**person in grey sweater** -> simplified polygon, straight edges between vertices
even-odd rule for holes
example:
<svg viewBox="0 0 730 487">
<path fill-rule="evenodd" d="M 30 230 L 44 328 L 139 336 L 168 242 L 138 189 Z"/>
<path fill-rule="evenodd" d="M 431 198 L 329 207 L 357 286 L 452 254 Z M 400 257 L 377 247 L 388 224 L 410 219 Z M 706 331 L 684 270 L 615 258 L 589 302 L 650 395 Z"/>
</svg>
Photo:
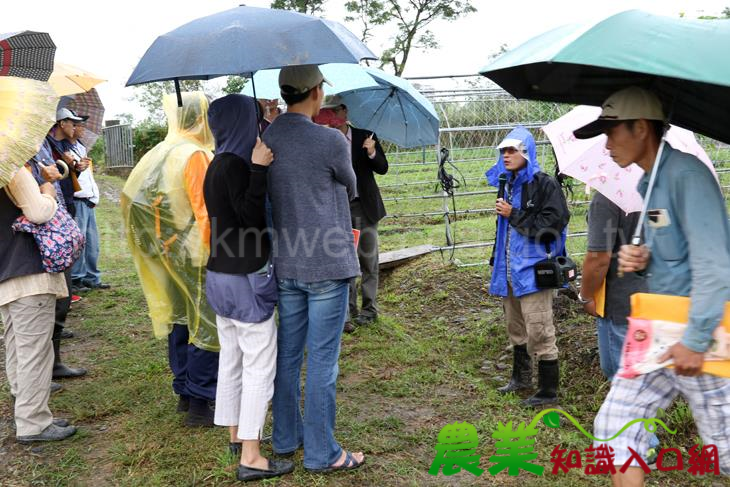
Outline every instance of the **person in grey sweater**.
<svg viewBox="0 0 730 487">
<path fill-rule="evenodd" d="M 278 278 L 279 302 L 278 356 L 273 401 L 273 450 L 280 455 L 293 454 L 299 447 L 304 446 L 304 468 L 313 472 L 355 469 L 364 463 L 364 454 L 345 451 L 335 439 L 336 385 L 341 336 L 348 307 L 349 280 L 360 273 L 352 232 L 349 201 L 356 196 L 356 179 L 352 166 L 349 146 L 341 132 L 314 124 L 312 119 L 319 111 L 324 96 L 322 85 L 326 81 L 316 65 L 283 67 L 279 75 L 279 86 L 288 111 L 278 117 L 264 133 L 264 141 L 275 156 L 269 170 L 268 187 L 273 219 L 273 259 Z M 307 374 L 303 417 L 300 409 L 301 373 L 305 344 L 307 349 Z"/>
<path fill-rule="evenodd" d="M 335 130 L 317 125 L 307 115 L 290 111 L 281 115 L 281 121 L 271 125 L 264 134 L 264 140 L 275 152 L 276 163 L 271 166 L 269 178 L 269 189 L 274 227 L 274 261 L 278 276 L 305 282 L 346 279 L 359 274 L 359 264 L 352 234 L 349 200 L 356 195 L 356 179 L 351 163 L 350 149 L 344 136 Z"/>
</svg>

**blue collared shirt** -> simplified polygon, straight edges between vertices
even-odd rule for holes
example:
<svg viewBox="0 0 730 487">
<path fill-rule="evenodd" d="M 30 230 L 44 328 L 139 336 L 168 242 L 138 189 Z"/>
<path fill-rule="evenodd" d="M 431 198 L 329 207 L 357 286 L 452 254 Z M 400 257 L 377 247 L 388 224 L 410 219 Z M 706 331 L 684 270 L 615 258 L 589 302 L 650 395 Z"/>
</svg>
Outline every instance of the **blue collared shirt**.
<svg viewBox="0 0 730 487">
<path fill-rule="evenodd" d="M 696 157 L 673 149 L 666 144 L 649 205 L 649 213 L 644 225 L 646 243 L 651 250 L 651 259 L 647 272 L 649 291 L 657 294 L 690 296 L 691 303 L 688 327 L 681 341 L 687 347 L 697 352 L 704 352 L 711 346 L 712 334 L 722 318 L 726 301 L 730 301 L 730 231 L 724 198 L 712 172 Z M 649 175 L 645 174 L 639 182 L 638 190 L 644 196 L 648 186 Z"/>
</svg>

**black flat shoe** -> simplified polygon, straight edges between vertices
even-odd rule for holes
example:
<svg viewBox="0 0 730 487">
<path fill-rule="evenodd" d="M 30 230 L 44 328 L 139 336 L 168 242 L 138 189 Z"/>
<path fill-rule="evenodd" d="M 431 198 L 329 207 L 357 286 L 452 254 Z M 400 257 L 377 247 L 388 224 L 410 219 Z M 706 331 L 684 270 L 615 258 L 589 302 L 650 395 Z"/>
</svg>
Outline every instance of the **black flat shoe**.
<svg viewBox="0 0 730 487">
<path fill-rule="evenodd" d="M 277 477 L 283 475 L 293 472 L 294 468 L 294 463 L 288 460 L 276 460 L 268 459 L 268 469 L 259 469 L 242 465 L 239 464 L 237 471 L 237 479 L 240 481 L 253 481 Z"/>
</svg>

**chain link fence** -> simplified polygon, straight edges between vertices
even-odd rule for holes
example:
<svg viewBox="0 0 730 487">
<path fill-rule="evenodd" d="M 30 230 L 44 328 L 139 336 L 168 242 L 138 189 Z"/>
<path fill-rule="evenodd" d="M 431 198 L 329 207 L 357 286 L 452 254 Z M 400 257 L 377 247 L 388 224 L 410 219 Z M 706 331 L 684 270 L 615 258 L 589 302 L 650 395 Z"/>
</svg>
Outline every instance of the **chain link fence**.
<svg viewBox="0 0 730 487">
<path fill-rule="evenodd" d="M 496 161 L 497 153 L 496 147 L 515 125 L 523 125 L 531 131 L 537 143 L 539 162 L 544 172 L 555 174 L 555 160 L 551 146 L 541 127 L 567 113 L 573 106 L 564 104 L 518 100 L 482 76 L 433 78 L 413 81 L 424 95 L 432 101 L 441 120 L 439 145 L 406 151 L 391 145 L 385 145 L 390 165 L 388 174 L 377 179 L 389 215 L 381 222 L 380 234 L 389 236 L 382 245 L 384 251 L 425 244 L 437 246 L 444 257 L 460 266 L 483 266 L 487 264 L 495 233 L 496 215 L 494 211 L 496 189 L 487 186 L 484 174 Z M 572 216 L 569 228 L 568 250 L 571 256 L 578 257 L 585 253 L 586 213 L 590 197 L 582 183 L 568 178 L 566 188 Z M 725 194 L 730 188 L 730 147 L 699 135 L 699 141 L 715 165 Z M 444 168 L 454 178 L 456 186 L 453 197 L 445 195 L 438 177 L 440 149 L 449 150 L 450 162 Z"/>
</svg>

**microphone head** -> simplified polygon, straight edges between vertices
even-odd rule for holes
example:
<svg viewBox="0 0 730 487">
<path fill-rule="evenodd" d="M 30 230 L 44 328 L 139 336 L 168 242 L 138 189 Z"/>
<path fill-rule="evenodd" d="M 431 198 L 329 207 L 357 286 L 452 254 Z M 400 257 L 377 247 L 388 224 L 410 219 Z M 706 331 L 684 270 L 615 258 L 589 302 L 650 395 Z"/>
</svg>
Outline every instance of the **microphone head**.
<svg viewBox="0 0 730 487">
<path fill-rule="evenodd" d="M 507 181 L 508 177 L 506 173 L 501 173 L 503 174 L 500 174 L 498 179 L 500 183 L 504 182 L 505 184 Z"/>
</svg>

